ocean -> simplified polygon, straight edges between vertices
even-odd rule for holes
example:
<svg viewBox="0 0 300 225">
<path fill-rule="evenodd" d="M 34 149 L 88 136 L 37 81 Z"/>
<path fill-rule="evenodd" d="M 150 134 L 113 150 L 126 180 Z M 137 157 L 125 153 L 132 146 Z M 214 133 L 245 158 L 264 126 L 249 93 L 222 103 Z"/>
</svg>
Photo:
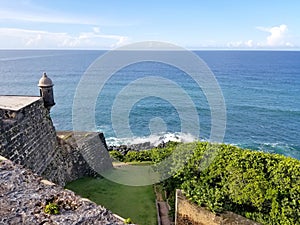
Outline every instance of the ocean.
<svg viewBox="0 0 300 225">
<path fill-rule="evenodd" d="M 251 149 L 278 153 L 300 159 L 300 51 L 194 51 L 207 65 L 213 73 L 221 89 L 226 107 L 226 126 L 224 142 Z M 195 139 L 210 140 L 211 122 L 212 116 L 207 96 L 194 80 L 183 71 L 173 66 L 159 62 L 143 61 L 122 68 L 110 77 L 102 88 L 99 85 L 100 92 L 95 103 L 95 129 L 104 133 L 107 141 L 110 145 L 126 144 L 150 141 L 154 143 L 171 140 L 191 141 Z M 74 97 L 79 83 L 84 73 L 95 60 L 103 55 L 106 51 L 78 50 L 0 50 L 0 95 L 39 95 L 37 84 L 44 71 L 54 82 L 54 95 L 56 104 L 51 110 L 51 116 L 57 130 L 73 130 L 72 118 Z M 121 109 L 130 107 L 128 118 L 124 122 L 130 129 L 132 133 L 121 137 L 117 135 L 113 126 L 112 108 L 118 95 L 135 81 L 149 76 L 163 78 L 163 80 L 170 80 L 183 90 L 193 103 L 193 108 L 178 99 L 178 105 L 185 105 L 184 116 L 190 122 L 199 123 L 200 133 L 196 138 L 193 133 L 182 133 L 182 112 L 178 111 L 173 102 L 153 94 L 141 98 L 132 105 L 125 105 L 129 101 L 124 101 L 124 106 L 119 102 L 119 112 L 116 108 L 115 113 L 125 113 Z M 197 112 L 199 122 L 190 113 Z M 169 88 L 162 88 L 162 92 L 169 92 Z"/>
</svg>

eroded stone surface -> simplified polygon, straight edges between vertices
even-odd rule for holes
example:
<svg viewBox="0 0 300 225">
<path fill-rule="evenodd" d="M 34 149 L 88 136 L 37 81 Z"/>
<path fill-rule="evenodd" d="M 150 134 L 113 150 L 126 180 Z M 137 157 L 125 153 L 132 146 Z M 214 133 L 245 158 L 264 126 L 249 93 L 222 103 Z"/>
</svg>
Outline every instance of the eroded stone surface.
<svg viewBox="0 0 300 225">
<path fill-rule="evenodd" d="M 119 225 L 124 224 L 121 220 L 116 217 L 108 210 L 103 207 L 85 199 L 83 199 L 76 195 L 72 191 L 66 190 L 59 186 L 44 181 L 43 178 L 38 176 L 29 170 L 15 164 L 8 160 L 2 160 L 0 163 L 0 204 L 1 208 L 0 213 L 0 224 L 50 224 L 88 224 L 111 225 Z M 45 205 L 50 202 L 54 203 L 59 206 L 60 213 L 57 215 L 51 215 L 44 212 Z"/>
</svg>

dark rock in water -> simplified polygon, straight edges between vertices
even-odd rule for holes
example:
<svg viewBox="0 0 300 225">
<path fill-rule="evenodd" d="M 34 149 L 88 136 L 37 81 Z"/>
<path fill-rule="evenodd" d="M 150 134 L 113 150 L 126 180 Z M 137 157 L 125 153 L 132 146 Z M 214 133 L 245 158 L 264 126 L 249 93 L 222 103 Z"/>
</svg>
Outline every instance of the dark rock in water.
<svg viewBox="0 0 300 225">
<path fill-rule="evenodd" d="M 116 145 L 110 146 L 108 147 L 108 151 L 114 151 L 112 150 L 118 151 L 124 155 L 125 155 L 129 152 L 127 151 L 134 151 L 149 150 L 153 148 L 165 148 L 168 144 L 172 142 L 173 141 L 169 141 L 165 143 L 164 141 L 160 141 L 162 142 L 156 146 L 152 145 L 151 142 L 146 142 L 135 144 L 130 145 L 126 145 L 114 146 Z"/>
<path fill-rule="evenodd" d="M 166 147 L 166 143 L 163 141 L 156 147 L 159 148 L 165 148 Z"/>
<path fill-rule="evenodd" d="M 132 148 L 130 149 L 137 151 L 144 150 L 148 150 L 155 147 L 153 145 L 152 146 L 150 142 L 143 142 L 145 143 L 134 144 L 129 146 L 129 148 Z"/>
<path fill-rule="evenodd" d="M 142 144 L 143 149 L 150 149 L 152 147 L 150 142 L 146 142 Z"/>
<path fill-rule="evenodd" d="M 146 142 L 142 143 L 129 145 L 111 146 L 108 147 L 108 151 L 112 151 L 115 150 L 121 152 L 123 154 L 127 154 L 128 151 L 135 151 L 148 150 L 153 148 L 156 147 L 149 142 Z"/>
</svg>

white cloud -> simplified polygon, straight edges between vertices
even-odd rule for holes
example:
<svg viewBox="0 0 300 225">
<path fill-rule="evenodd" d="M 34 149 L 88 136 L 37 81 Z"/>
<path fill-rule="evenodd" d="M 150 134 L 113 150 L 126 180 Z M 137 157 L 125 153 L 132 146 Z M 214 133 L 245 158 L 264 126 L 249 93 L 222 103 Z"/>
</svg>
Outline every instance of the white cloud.
<svg viewBox="0 0 300 225">
<path fill-rule="evenodd" d="M 282 25 L 270 27 L 271 28 L 263 27 L 255 27 L 259 30 L 270 33 L 269 34 L 265 40 L 259 41 L 255 41 L 251 39 L 247 41 L 234 41 L 228 42 L 226 46 L 229 48 L 252 48 L 256 49 L 267 48 L 267 49 L 272 48 L 291 48 L 296 46 L 292 43 L 291 38 L 288 34 L 288 29 L 287 25 L 283 24 Z"/>
<path fill-rule="evenodd" d="M 100 13 L 89 13 L 85 11 L 78 13 L 72 12 L 72 6 L 67 10 L 59 10 L 55 8 L 44 7 L 42 2 L 38 5 L 30 1 L 29 0 L 29 4 L 24 1 L 18 0 L 2 1 L 0 0 L 1 4 L 0 11 L 0 22 L 4 23 L 8 22 L 19 23 L 33 23 L 57 24 L 64 25 L 68 24 L 77 25 L 85 25 L 118 26 L 130 26 L 138 24 L 136 21 L 130 21 L 122 18 L 122 20 L 118 20 L 110 18 L 106 18 Z"/>
<path fill-rule="evenodd" d="M 58 11 L 40 6 L 32 3 L 31 1 L 23 0 L 22 4 L 19 2 L 3 4 L 0 10 L 0 23 L 7 24 L 6 27 L 0 27 L 0 48 L 10 48 L 14 49 L 19 48 L 23 49 L 26 48 L 91 48 L 104 49 L 115 47 L 124 44 L 128 39 L 127 37 L 119 35 L 103 34 L 100 29 L 99 25 L 110 24 L 116 24 L 115 21 L 111 22 L 108 22 L 102 19 L 97 15 L 89 15 L 81 14 L 75 15 L 72 13 Z M 73 30 L 68 27 L 61 32 L 57 32 L 57 30 L 53 30 L 53 25 L 57 25 L 60 30 L 67 25 L 72 25 Z M 87 32 L 82 31 L 83 27 L 87 27 L 92 30 Z M 23 29 L 24 24 L 32 29 Z M 53 24 L 52 25 L 52 30 L 49 30 L 49 24 Z M 18 26 L 18 28 L 10 28 L 10 26 Z"/>
<path fill-rule="evenodd" d="M 86 32 L 80 33 L 76 35 L 71 35 L 67 33 L 50 32 L 41 30 L 31 30 L 11 28 L 0 28 L 0 48 L 10 48 L 14 49 L 19 48 L 59 48 L 106 48 L 116 47 L 125 43 L 128 39 L 127 37 L 118 35 L 111 35 L 101 34 L 99 29 L 93 29 L 94 32 Z"/>
<path fill-rule="evenodd" d="M 22 22 L 26 21 L 29 22 L 45 23 L 66 24 L 79 24 L 88 25 L 95 24 L 95 21 L 85 18 L 77 18 L 70 16 L 66 16 L 59 14 L 51 12 L 26 12 L 18 10 L 6 10 L 0 9 L 0 20 L 23 21 Z"/>
<path fill-rule="evenodd" d="M 267 38 L 266 42 L 265 43 L 261 43 L 259 44 L 260 46 L 279 47 L 291 47 L 294 45 L 288 41 L 289 38 L 288 33 L 288 29 L 287 25 L 283 24 L 281 25 L 268 28 L 264 27 L 257 27 L 257 29 L 270 33 L 270 34 Z"/>
<path fill-rule="evenodd" d="M 100 28 L 98 27 L 93 27 L 93 32 L 96 33 L 100 33 Z"/>
<path fill-rule="evenodd" d="M 229 42 L 227 43 L 227 47 L 232 48 L 251 48 L 255 46 L 255 42 L 254 44 L 253 40 L 249 40 L 247 41 L 239 41 L 233 42 L 235 41 Z"/>
</svg>

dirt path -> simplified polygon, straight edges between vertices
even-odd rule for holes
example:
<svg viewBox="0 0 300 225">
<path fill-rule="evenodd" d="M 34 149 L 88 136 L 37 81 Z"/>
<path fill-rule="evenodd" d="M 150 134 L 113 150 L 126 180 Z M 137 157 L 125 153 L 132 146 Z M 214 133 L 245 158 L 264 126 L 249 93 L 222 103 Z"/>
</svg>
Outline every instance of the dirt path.
<svg viewBox="0 0 300 225">
<path fill-rule="evenodd" d="M 159 217 L 160 217 L 161 225 L 171 225 L 171 221 L 170 221 L 168 213 L 169 213 L 169 211 L 168 206 L 166 202 L 157 202 Z"/>
<path fill-rule="evenodd" d="M 158 225 L 170 225 L 172 224 L 169 217 L 169 207 L 167 203 L 163 199 L 162 193 L 155 188 L 154 187 L 156 197 L 157 205 L 157 212 L 160 219 L 161 224 Z"/>
</svg>

